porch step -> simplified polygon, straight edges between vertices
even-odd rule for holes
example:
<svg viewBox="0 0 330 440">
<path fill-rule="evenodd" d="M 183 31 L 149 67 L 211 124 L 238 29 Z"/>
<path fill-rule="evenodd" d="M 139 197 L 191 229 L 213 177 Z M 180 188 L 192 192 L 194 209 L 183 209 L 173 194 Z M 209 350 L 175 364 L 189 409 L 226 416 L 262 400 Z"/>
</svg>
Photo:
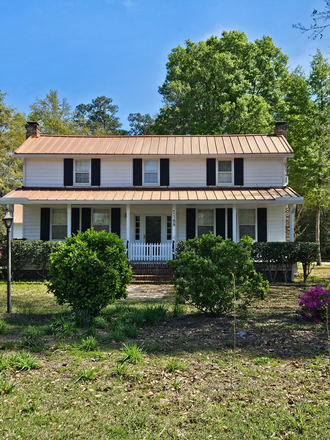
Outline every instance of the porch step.
<svg viewBox="0 0 330 440">
<path fill-rule="evenodd" d="M 173 268 L 168 267 L 166 263 L 135 263 L 131 263 L 133 274 L 133 283 L 140 284 L 158 284 L 169 283 L 171 278 L 173 275 Z"/>
</svg>

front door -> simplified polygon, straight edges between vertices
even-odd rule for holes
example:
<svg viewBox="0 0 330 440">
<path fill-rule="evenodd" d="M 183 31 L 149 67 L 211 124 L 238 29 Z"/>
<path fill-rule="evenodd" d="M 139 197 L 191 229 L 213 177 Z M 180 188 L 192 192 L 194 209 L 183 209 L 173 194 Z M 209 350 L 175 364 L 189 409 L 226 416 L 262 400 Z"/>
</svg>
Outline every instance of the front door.
<svg viewBox="0 0 330 440">
<path fill-rule="evenodd" d="M 146 242 L 147 244 L 152 243 L 157 244 L 161 243 L 161 216 L 146 216 Z"/>
</svg>

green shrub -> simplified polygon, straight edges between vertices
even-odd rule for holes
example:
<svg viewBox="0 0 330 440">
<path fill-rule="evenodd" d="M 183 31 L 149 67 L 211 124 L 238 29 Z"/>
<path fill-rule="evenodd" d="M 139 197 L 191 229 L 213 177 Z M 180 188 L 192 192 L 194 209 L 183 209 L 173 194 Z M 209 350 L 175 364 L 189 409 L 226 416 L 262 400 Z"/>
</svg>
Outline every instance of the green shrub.
<svg viewBox="0 0 330 440">
<path fill-rule="evenodd" d="M 0 334 L 6 334 L 7 330 L 7 325 L 5 321 L 1 319 L 0 320 Z"/>
<path fill-rule="evenodd" d="M 94 336 L 87 336 L 87 337 L 80 340 L 79 346 L 80 350 L 88 352 L 88 351 L 92 351 L 96 349 L 98 344 L 97 341 Z"/>
<path fill-rule="evenodd" d="M 244 308 L 255 299 L 264 299 L 268 288 L 268 282 L 262 279 L 262 275 L 257 273 L 254 269 L 253 261 L 251 257 L 252 240 L 247 237 L 242 238 L 239 243 L 235 243 L 230 240 L 223 240 L 220 236 L 216 237 L 211 233 L 198 238 L 188 240 L 184 245 L 176 260 L 167 262 L 175 271 L 172 281 L 177 295 L 181 297 L 202 311 L 220 314 L 233 310 L 234 306 Z"/>
<path fill-rule="evenodd" d="M 304 279 L 305 282 L 313 268 L 313 264 L 317 261 L 319 249 L 319 245 L 317 243 L 307 242 L 258 242 L 253 244 L 252 251 L 252 257 L 254 261 L 261 262 L 261 267 L 264 272 L 268 272 L 269 278 L 275 281 L 279 268 L 284 268 L 284 275 L 287 282 L 288 280 L 288 274 L 292 269 L 292 265 L 300 261 L 303 265 Z"/>
<path fill-rule="evenodd" d="M 93 315 L 97 315 L 100 310 L 116 300 L 127 296 L 126 288 L 132 277 L 132 272 L 128 264 L 123 241 L 115 234 L 111 234 L 104 231 L 96 232 L 92 229 L 66 238 L 65 242 L 61 243 L 57 251 L 50 256 L 49 280 L 48 287 L 49 291 L 54 293 L 58 304 L 68 303 L 74 310 L 86 309 Z"/>
</svg>

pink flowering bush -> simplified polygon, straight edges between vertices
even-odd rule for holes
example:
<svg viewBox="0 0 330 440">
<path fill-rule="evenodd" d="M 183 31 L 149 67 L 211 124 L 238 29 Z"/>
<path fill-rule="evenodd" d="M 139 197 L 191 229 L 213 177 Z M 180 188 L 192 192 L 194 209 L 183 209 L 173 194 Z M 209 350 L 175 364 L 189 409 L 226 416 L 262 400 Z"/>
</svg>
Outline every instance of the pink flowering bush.
<svg viewBox="0 0 330 440">
<path fill-rule="evenodd" d="M 318 323 L 326 320 L 327 308 L 330 313 L 330 295 L 328 290 L 323 290 L 321 286 L 317 286 L 314 288 L 309 290 L 302 295 L 297 296 L 300 300 L 299 306 L 301 307 L 301 314 L 304 320 L 307 320 L 307 318 L 311 318 Z"/>
</svg>

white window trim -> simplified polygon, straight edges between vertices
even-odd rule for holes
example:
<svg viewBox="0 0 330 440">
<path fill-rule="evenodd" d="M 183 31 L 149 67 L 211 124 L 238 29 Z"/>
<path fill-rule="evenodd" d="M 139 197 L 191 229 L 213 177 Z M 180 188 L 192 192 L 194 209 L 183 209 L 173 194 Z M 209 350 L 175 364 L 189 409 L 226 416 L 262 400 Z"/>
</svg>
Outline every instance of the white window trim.
<svg viewBox="0 0 330 440">
<path fill-rule="evenodd" d="M 239 231 L 240 225 L 239 216 L 239 212 L 245 210 L 249 209 L 250 210 L 254 210 L 255 212 L 255 239 L 252 239 L 254 243 L 258 241 L 257 232 L 257 220 L 258 222 L 257 213 L 257 208 L 239 208 L 241 209 L 237 209 L 237 226 L 236 231 L 237 241 L 241 240 L 240 239 L 240 235 Z"/>
<path fill-rule="evenodd" d="M 53 219 L 53 210 L 56 209 L 67 209 L 65 208 L 57 208 L 51 207 L 50 210 L 50 229 L 49 240 L 52 241 L 62 242 L 65 241 L 66 237 L 67 237 L 67 233 L 66 233 L 64 238 L 62 239 L 53 239 L 52 235 Z M 67 227 L 67 222 L 66 224 L 66 229 Z"/>
<path fill-rule="evenodd" d="M 74 162 L 74 171 L 73 182 L 73 186 L 80 187 L 84 187 L 91 186 L 91 160 L 89 159 L 75 159 Z M 89 176 L 89 182 L 87 183 L 76 183 L 76 163 L 81 161 L 88 162 L 89 164 L 89 172 L 88 170 Z"/>
<path fill-rule="evenodd" d="M 150 187 L 156 186 L 160 186 L 160 163 L 159 159 L 144 159 L 143 162 L 143 167 L 142 171 L 143 177 L 143 186 Z M 145 161 L 153 161 L 157 162 L 157 183 L 145 183 Z"/>
<path fill-rule="evenodd" d="M 228 186 L 233 186 L 234 184 L 234 160 L 232 159 L 216 159 L 216 186 L 221 186 L 219 187 Z M 231 169 L 232 181 L 229 183 L 220 183 L 218 182 L 219 166 L 219 161 L 222 161 L 231 162 Z"/>
</svg>

